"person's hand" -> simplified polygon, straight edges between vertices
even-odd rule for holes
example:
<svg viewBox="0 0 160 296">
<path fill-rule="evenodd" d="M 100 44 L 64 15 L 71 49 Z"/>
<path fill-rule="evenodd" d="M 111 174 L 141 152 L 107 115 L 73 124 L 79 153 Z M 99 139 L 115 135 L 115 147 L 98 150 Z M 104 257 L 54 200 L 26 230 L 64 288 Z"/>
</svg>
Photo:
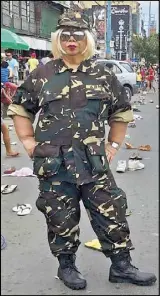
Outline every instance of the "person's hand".
<svg viewBox="0 0 160 296">
<path fill-rule="evenodd" d="M 110 143 L 106 143 L 105 146 L 105 150 L 108 162 L 110 163 L 113 159 L 117 152 L 117 149 L 113 148 Z"/>
<path fill-rule="evenodd" d="M 34 138 L 33 137 L 29 137 L 27 138 L 23 140 L 22 139 L 22 143 L 26 151 L 30 158 L 32 158 L 34 150 L 37 144 Z"/>
</svg>

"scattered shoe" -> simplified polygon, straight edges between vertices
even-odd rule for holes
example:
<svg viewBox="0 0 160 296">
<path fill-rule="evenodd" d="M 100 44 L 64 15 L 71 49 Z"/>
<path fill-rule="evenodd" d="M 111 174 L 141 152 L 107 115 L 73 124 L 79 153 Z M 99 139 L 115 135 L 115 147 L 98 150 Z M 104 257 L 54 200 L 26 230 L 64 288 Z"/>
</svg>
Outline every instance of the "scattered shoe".
<svg viewBox="0 0 160 296">
<path fill-rule="evenodd" d="M 143 91 L 143 95 L 147 95 L 147 91 Z"/>
<path fill-rule="evenodd" d="M 17 215 L 20 216 L 24 216 L 30 214 L 32 210 L 32 206 L 28 204 L 24 205 L 20 207 L 19 208 L 17 212 Z"/>
<path fill-rule="evenodd" d="M 119 160 L 118 163 L 116 170 L 116 172 L 120 173 L 124 173 L 126 170 L 126 165 L 127 167 L 126 162 L 125 160 Z"/>
<path fill-rule="evenodd" d="M 2 194 L 5 189 L 6 188 L 9 186 L 6 184 L 5 185 L 1 185 L 1 192 Z"/>
<path fill-rule="evenodd" d="M 139 154 L 135 153 L 133 153 L 129 158 L 129 159 L 134 160 L 142 160 L 142 158 Z"/>
<path fill-rule="evenodd" d="M 1 189 L 1 193 L 3 194 L 7 194 L 11 193 L 16 190 L 17 186 L 18 185 L 9 185 L 11 186 L 7 185 L 5 186 L 4 184 L 5 187 L 3 191 L 2 190 L 2 186 Z"/>
<path fill-rule="evenodd" d="M 138 160 L 129 160 L 128 163 L 128 170 L 132 171 L 144 169 L 145 165 Z"/>
<path fill-rule="evenodd" d="M 126 149 L 138 149 L 129 143 L 125 142 Z"/>
<path fill-rule="evenodd" d="M 128 127 L 136 128 L 134 127 L 136 127 L 135 120 L 134 122 L 130 122 L 128 123 Z"/>
<path fill-rule="evenodd" d="M 12 210 L 14 212 L 18 212 L 22 209 L 25 209 L 26 207 L 29 208 L 27 207 L 31 208 L 31 205 L 29 204 L 17 204 L 17 206 L 13 207 Z"/>
<path fill-rule="evenodd" d="M 139 109 L 134 107 L 134 108 L 131 109 L 135 112 L 141 112 Z"/>
<path fill-rule="evenodd" d="M 153 100 L 148 101 L 151 103 L 153 103 Z"/>
<path fill-rule="evenodd" d="M 151 151 L 151 146 L 149 145 L 142 145 L 138 147 L 138 150 L 145 151 Z"/>
<path fill-rule="evenodd" d="M 138 119 L 139 120 L 143 119 L 143 117 L 139 115 L 135 114 L 133 116 L 134 120 Z"/>
</svg>

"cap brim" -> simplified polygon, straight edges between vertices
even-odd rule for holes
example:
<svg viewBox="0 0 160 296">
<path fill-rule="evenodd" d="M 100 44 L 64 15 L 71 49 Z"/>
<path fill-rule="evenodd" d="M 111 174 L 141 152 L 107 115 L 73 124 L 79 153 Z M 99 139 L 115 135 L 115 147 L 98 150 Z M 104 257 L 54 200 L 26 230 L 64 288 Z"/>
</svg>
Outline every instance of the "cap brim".
<svg viewBox="0 0 160 296">
<path fill-rule="evenodd" d="M 89 30 L 88 26 L 84 24 L 79 23 L 71 21 L 65 21 L 67 22 L 63 22 L 62 24 L 57 25 L 57 29 L 67 27 L 72 27 L 82 29 L 88 29 Z"/>
</svg>

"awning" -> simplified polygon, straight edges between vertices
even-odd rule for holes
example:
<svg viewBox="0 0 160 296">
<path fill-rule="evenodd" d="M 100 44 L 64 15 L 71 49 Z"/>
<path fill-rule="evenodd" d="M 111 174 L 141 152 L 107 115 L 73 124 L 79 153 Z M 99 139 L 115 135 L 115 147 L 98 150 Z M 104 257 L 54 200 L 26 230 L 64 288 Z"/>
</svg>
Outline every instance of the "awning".
<svg viewBox="0 0 160 296">
<path fill-rule="evenodd" d="M 1 28 L 1 47 L 6 49 L 9 48 L 19 50 L 29 50 L 29 46 L 28 42 L 24 42 L 26 41 L 18 35 L 11 31 L 3 28 Z"/>
<path fill-rule="evenodd" d="M 29 44 L 30 48 L 37 50 L 42 50 L 47 51 L 45 50 L 50 51 L 51 49 L 51 42 L 43 39 L 40 39 L 32 37 L 21 35 L 21 36 L 24 40 L 25 41 Z"/>
</svg>

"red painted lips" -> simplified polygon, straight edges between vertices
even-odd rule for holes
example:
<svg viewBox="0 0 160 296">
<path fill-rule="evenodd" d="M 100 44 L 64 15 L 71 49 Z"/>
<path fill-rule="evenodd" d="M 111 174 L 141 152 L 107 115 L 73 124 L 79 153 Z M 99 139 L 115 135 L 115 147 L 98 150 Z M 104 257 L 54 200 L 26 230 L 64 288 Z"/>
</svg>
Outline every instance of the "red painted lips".
<svg viewBox="0 0 160 296">
<path fill-rule="evenodd" d="M 70 45 L 67 47 L 71 50 L 75 50 L 76 48 L 76 46 L 74 45 Z"/>
</svg>

